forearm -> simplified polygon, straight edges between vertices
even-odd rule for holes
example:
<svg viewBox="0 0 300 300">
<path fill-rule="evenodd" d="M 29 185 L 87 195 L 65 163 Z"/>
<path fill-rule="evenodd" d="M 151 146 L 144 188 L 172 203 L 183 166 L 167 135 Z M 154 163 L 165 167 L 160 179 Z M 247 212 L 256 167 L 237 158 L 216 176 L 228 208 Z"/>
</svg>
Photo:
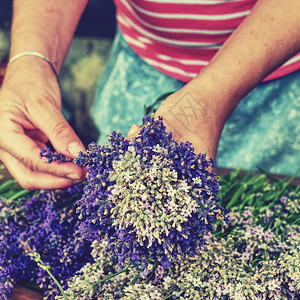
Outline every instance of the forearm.
<svg viewBox="0 0 300 300">
<path fill-rule="evenodd" d="M 38 51 L 47 57 L 53 64 L 57 71 L 59 71 L 69 48 L 73 35 L 81 15 L 86 5 L 87 0 L 49 0 L 45 1 L 37 0 L 14 0 L 12 31 L 11 42 L 11 57 L 24 51 Z"/>
<path fill-rule="evenodd" d="M 263 79 L 274 70 L 280 66 L 289 58 L 299 51 L 300 47 L 300 0 L 290 0 L 283 1 L 277 0 L 261 0 L 256 4 L 251 13 L 231 36 L 218 52 L 212 61 L 197 77 L 191 84 L 196 87 L 199 98 L 204 106 L 209 106 L 217 114 L 219 114 L 218 118 L 224 123 L 235 108 L 239 101 Z M 205 89 L 212 96 L 205 99 L 201 98 L 201 94 Z"/>
</svg>

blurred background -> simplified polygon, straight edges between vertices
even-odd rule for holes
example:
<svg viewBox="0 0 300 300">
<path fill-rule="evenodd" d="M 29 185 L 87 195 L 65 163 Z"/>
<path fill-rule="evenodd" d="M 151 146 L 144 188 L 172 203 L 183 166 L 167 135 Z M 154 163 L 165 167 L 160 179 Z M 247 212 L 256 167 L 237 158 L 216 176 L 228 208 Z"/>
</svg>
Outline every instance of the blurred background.
<svg viewBox="0 0 300 300">
<path fill-rule="evenodd" d="M 89 114 L 89 109 L 93 102 L 95 86 L 97 80 L 103 71 L 108 58 L 109 52 L 116 28 L 114 0 L 90 0 L 81 19 L 77 29 L 69 52 L 60 74 L 60 81 L 62 93 L 63 109 L 65 115 L 71 125 L 84 143 L 86 145 L 92 141 L 96 141 L 99 134 L 92 121 Z M 12 14 L 12 0 L 1 0 L 0 9 L 0 86 L 5 70 L 9 54 L 11 20 Z"/>
</svg>

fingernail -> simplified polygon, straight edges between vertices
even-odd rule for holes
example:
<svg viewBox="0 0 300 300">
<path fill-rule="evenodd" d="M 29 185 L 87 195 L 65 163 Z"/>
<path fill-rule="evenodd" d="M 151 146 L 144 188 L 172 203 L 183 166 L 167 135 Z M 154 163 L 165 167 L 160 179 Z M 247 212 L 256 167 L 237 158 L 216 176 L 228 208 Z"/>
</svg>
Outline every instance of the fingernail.
<svg viewBox="0 0 300 300">
<path fill-rule="evenodd" d="M 69 151 L 71 155 L 76 156 L 77 156 L 80 151 L 85 151 L 80 144 L 76 141 L 72 142 L 68 145 L 68 151 Z"/>
<path fill-rule="evenodd" d="M 79 175 L 75 173 L 70 173 L 72 174 L 68 174 L 65 176 L 69 179 L 74 180 L 80 180 L 81 179 Z"/>
</svg>

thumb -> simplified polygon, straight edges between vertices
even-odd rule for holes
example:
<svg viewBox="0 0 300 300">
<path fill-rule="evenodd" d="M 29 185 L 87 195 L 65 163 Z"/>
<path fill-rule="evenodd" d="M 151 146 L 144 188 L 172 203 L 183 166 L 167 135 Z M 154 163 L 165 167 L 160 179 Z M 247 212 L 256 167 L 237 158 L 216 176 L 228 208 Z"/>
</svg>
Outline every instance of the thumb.
<svg viewBox="0 0 300 300">
<path fill-rule="evenodd" d="M 128 138 L 129 136 L 132 137 L 130 136 L 134 137 L 138 132 L 141 128 L 139 125 L 133 124 L 130 129 L 128 133 Z"/>
<path fill-rule="evenodd" d="M 68 123 L 60 111 L 56 115 L 48 115 L 42 123 L 40 127 L 41 131 L 47 136 L 55 150 L 64 154 L 69 157 L 73 158 L 77 157 L 80 151 L 86 151 L 84 146 L 75 132 Z"/>
</svg>

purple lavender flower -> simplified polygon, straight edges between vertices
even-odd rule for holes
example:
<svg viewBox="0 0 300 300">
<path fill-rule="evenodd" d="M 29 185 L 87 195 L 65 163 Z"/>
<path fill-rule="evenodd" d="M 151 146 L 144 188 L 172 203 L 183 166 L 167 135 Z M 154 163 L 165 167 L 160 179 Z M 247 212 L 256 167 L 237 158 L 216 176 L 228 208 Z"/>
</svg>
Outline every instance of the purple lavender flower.
<svg viewBox="0 0 300 300">
<path fill-rule="evenodd" d="M 144 125 L 139 134 L 131 143 L 118 132 L 113 132 L 109 139 L 111 145 L 102 147 L 95 144 L 90 144 L 86 153 L 81 152 L 76 160 L 78 165 L 87 167 L 88 175 L 88 184 L 84 189 L 84 194 L 78 203 L 79 207 L 77 211 L 82 222 L 79 229 L 83 237 L 91 241 L 95 239 L 101 240 L 104 236 L 108 237 L 109 242 L 107 250 L 112 251 L 119 262 L 120 266 L 124 264 L 126 257 L 130 257 L 131 261 L 136 265 L 144 258 L 150 258 L 159 261 L 163 267 L 167 268 L 185 254 L 196 255 L 206 243 L 203 236 L 213 231 L 213 224 L 216 219 L 223 218 L 226 212 L 219 204 L 218 192 L 219 188 L 218 179 L 213 171 L 209 173 L 209 168 L 214 166 L 212 159 L 208 159 L 205 154 L 195 154 L 190 142 L 182 143 L 172 140 L 172 134 L 165 131 L 162 118 L 156 121 L 153 116 L 148 115 L 143 118 Z"/>
<path fill-rule="evenodd" d="M 36 264 L 24 251 L 23 245 L 25 244 L 35 249 L 42 257 L 44 262 L 55 267 L 53 270 L 54 275 L 59 279 L 65 288 L 67 280 L 90 259 L 90 243 L 84 240 L 77 233 L 79 221 L 74 210 L 74 202 L 79 198 L 82 193 L 82 183 L 65 190 L 52 190 L 40 191 L 31 197 L 22 198 L 17 201 L 1 199 L 0 204 L 0 299 L 6 299 L 11 293 L 12 288 L 15 283 L 21 280 L 28 279 L 35 281 L 47 289 L 52 286 L 54 290 L 46 295 L 48 299 L 53 299 L 55 295 L 56 285 L 44 270 L 38 268 Z"/>
<path fill-rule="evenodd" d="M 42 158 L 46 158 L 48 163 L 56 162 L 60 163 L 72 161 L 73 160 L 69 158 L 64 155 L 64 154 L 56 152 L 57 151 L 52 151 L 49 147 L 40 150 L 40 157 Z"/>
</svg>

